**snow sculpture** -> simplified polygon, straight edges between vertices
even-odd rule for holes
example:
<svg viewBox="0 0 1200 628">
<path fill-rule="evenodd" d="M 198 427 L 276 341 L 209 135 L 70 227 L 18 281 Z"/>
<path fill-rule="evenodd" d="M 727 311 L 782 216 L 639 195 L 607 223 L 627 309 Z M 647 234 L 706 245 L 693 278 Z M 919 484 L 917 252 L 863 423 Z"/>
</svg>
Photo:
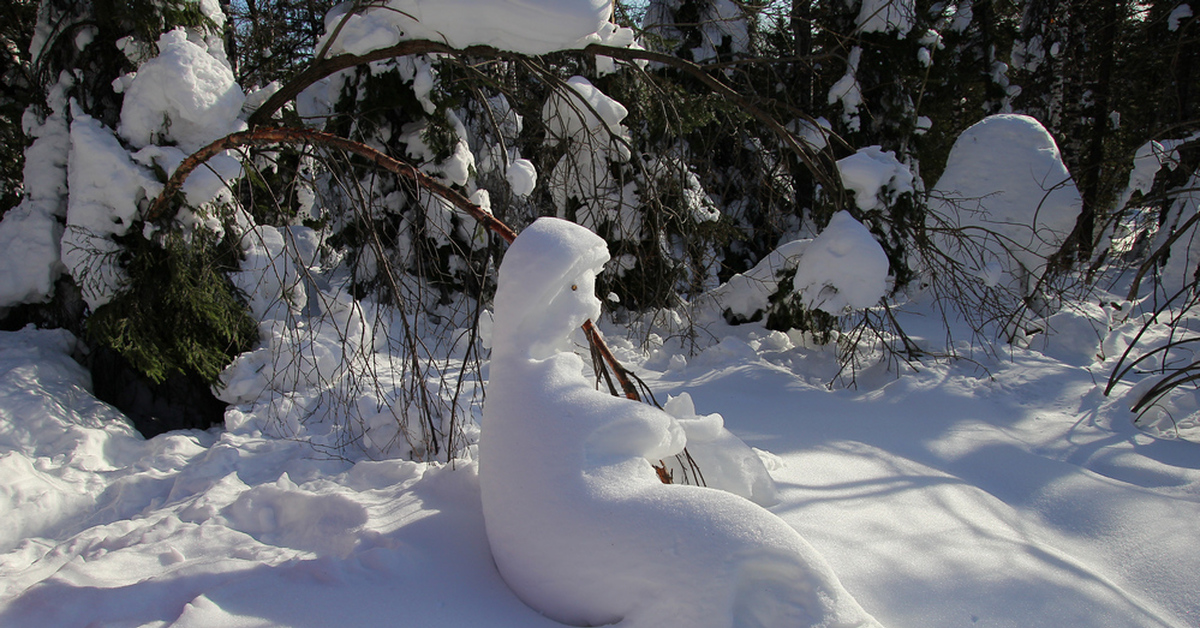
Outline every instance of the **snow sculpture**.
<svg viewBox="0 0 1200 628">
<path fill-rule="evenodd" d="M 651 406 L 597 392 L 581 373 L 582 359 L 563 350 L 582 321 L 600 314 L 600 302 L 594 295 L 594 278 L 609 257 L 604 241 L 576 224 L 544 217 L 525 230 L 511 246 L 501 267 L 496 298 L 491 374 L 480 445 L 480 478 L 486 529 L 496 563 L 507 584 L 529 605 L 555 620 L 575 625 L 618 624 L 624 628 L 677 626 L 726 627 L 878 626 L 845 591 L 827 565 L 797 532 L 770 512 L 741 497 L 717 489 L 662 484 L 648 462 L 681 450 L 684 432 L 670 415 Z"/>
</svg>

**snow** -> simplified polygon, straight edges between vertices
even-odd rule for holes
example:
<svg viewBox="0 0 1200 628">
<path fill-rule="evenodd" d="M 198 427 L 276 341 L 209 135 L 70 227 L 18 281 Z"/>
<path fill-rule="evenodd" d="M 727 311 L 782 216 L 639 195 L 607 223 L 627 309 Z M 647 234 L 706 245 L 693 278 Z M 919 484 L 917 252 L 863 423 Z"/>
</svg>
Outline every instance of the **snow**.
<svg viewBox="0 0 1200 628">
<path fill-rule="evenodd" d="M 808 246 L 798 264 L 793 285 L 803 304 L 810 309 L 819 309 L 838 316 L 848 309 L 860 309 L 875 306 L 887 292 L 889 261 L 882 247 L 867 229 L 847 212 L 841 211 L 834 215 L 827 226 Z"/>
<path fill-rule="evenodd" d="M 858 114 L 863 102 L 861 88 L 856 77 L 861 59 L 862 49 L 856 46 L 852 48 L 847 58 L 847 68 L 845 73 L 830 89 L 827 95 L 828 104 L 833 104 L 841 101 L 843 109 L 842 118 L 850 131 L 858 131 L 862 123 Z"/>
<path fill-rule="evenodd" d="M 916 14 L 916 9 L 912 0 L 861 0 L 860 10 L 855 22 L 862 33 L 879 32 L 895 32 L 897 37 L 903 39 L 913 27 Z"/>
<path fill-rule="evenodd" d="M 22 123 L 24 133 L 34 141 L 27 149 L 23 177 L 24 192 L 21 204 L 5 213 L 0 221 L 0 250 L 12 253 L 0 257 L 0 308 L 48 300 L 52 293 L 54 283 L 62 271 L 59 247 L 62 229 L 59 219 L 66 215 L 67 165 L 70 142 L 65 91 L 75 82 L 69 74 L 63 73 L 47 98 L 51 114 L 40 120 L 30 111 L 23 116 Z"/>
<path fill-rule="evenodd" d="M 1121 384 L 1108 399 L 1096 388 L 1114 359 L 1064 362 L 1040 352 L 1015 348 L 1001 359 L 949 364 L 931 362 L 903 376 L 861 377 L 860 389 L 828 389 L 825 384 L 837 367 L 825 350 L 804 344 L 800 338 L 748 326 L 711 328 L 726 340 L 689 359 L 680 345 L 659 345 L 673 368 L 656 371 L 631 344 L 610 333 L 613 348 L 663 399 L 687 393 L 700 414 L 720 414 L 726 427 L 767 455 L 779 502 L 770 509 L 806 538 L 865 609 L 886 625 L 922 627 L 1067 625 L 1081 628 L 1118 626 L 1191 626 L 1200 611 L 1193 575 L 1200 572 L 1200 534 L 1192 524 L 1200 514 L 1200 477 L 1193 442 L 1152 437 L 1130 424 L 1128 385 Z M 508 587 L 492 562 L 480 491 L 486 477 L 471 460 L 452 465 L 328 456 L 305 442 L 246 431 L 174 432 L 143 441 L 116 411 L 90 396 L 87 372 L 70 357 L 77 345 L 66 331 L 0 332 L 0 536 L 0 626 L 100 625 L 197 627 L 345 625 L 364 626 L 420 625 L 530 627 L 559 625 L 525 605 Z M 663 580 L 688 589 L 711 568 L 678 567 Z M 914 333 L 926 315 L 914 311 L 904 323 Z M 565 453 L 526 437 L 521 445 Z"/>
<path fill-rule="evenodd" d="M 543 217 L 520 234 L 501 264 L 496 300 L 491 376 L 480 444 L 480 486 L 487 536 L 500 573 L 519 598 L 551 618 L 574 625 L 658 626 L 673 623 L 692 626 L 878 625 L 847 594 L 818 553 L 778 517 L 741 497 L 713 488 L 662 484 L 649 462 L 679 453 L 685 442 L 684 430 L 671 415 L 652 406 L 598 392 L 582 374 L 582 359 L 566 350 L 573 331 L 584 321 L 599 316 L 600 301 L 594 295 L 595 276 L 609 257 L 603 239 L 572 223 Z M 722 433 L 717 417 L 697 417 L 682 399 L 673 408 L 711 438 L 702 443 L 713 447 Z"/>
<path fill-rule="evenodd" d="M 698 310 L 705 308 L 711 303 L 715 305 L 719 311 L 728 311 L 736 315 L 749 319 L 768 307 L 770 297 L 778 291 L 779 275 L 785 271 L 795 269 L 812 239 L 799 239 L 787 242 L 776 248 L 750 270 L 744 273 L 739 273 L 717 288 L 708 292 L 699 299 L 696 305 Z"/>
<path fill-rule="evenodd" d="M 884 151 L 877 145 L 860 149 L 854 154 L 836 162 L 838 170 L 843 186 L 854 193 L 856 206 L 863 211 L 885 208 L 888 200 L 901 194 L 913 192 L 913 176 L 909 168 L 897 160 L 894 151 Z"/>
<path fill-rule="evenodd" d="M 527 159 L 517 159 L 510 164 L 506 174 L 506 178 L 512 188 L 513 194 L 523 197 L 529 195 L 536 188 L 537 174 L 536 169 L 532 162 Z"/>
<path fill-rule="evenodd" d="M 62 329 L 0 333 L 0 626 L 227 627 L 368 626 L 558 626 L 552 618 L 626 626 L 746 626 L 788 616 L 787 626 L 823 624 L 910 626 L 1195 626 L 1199 616 L 1200 472 L 1195 461 L 1200 407 L 1191 393 L 1167 398 L 1134 426 L 1130 406 L 1154 379 L 1133 372 L 1106 397 L 1101 386 L 1145 321 L 1110 295 L 1066 305 L 996 356 L 974 345 L 970 362 L 922 361 L 898 376 L 866 358 L 853 366 L 855 388 L 837 388 L 839 344 L 817 345 L 809 333 L 725 325 L 719 312 L 754 317 L 794 269 L 793 288 L 806 305 L 837 315 L 875 306 L 889 287 L 887 256 L 865 226 L 842 211 L 813 239 L 792 240 L 683 310 L 657 312 L 676 328 L 651 330 L 643 350 L 603 320 L 594 281 L 609 255 L 605 243 L 579 226 L 544 218 L 518 237 L 501 269 L 495 316 L 483 311 L 479 341 L 493 351 L 480 380 L 452 381 L 398 362 L 396 340 L 408 322 L 377 303 L 351 297 L 343 266 L 325 264 L 324 234 L 306 227 L 229 226 L 246 258 L 233 282 L 248 294 L 262 343 L 230 364 L 215 392 L 231 404 L 221 429 L 171 432 L 145 441 L 118 411 L 93 397 L 82 344 Z M 160 185 L 151 169 L 173 170 L 190 150 L 242 126 L 239 118 L 269 93 L 242 94 L 217 40 L 179 30 L 164 34 L 156 51 L 129 38 L 119 44 L 139 70 L 116 80 L 126 106 L 115 132 L 71 105 L 69 74 L 59 78 L 42 117 L 27 112 L 25 197 L 0 220 L 0 309 L 48 298 L 60 273 L 70 271 L 95 309 L 121 286 L 116 244 Z M 990 231 L 979 256 L 962 258 L 983 281 L 1027 290 L 1075 221 L 1080 199 L 1049 135 L 1033 118 L 996 115 L 971 128 L 957 142 L 933 197 L 944 226 Z M 597 41 L 636 46 L 632 31 L 610 24 L 611 4 L 601 0 L 392 0 L 347 19 L 332 52 L 362 52 L 416 37 L 535 53 Z M 624 107 L 578 76 L 544 105 L 545 126 L 567 155 L 547 176 L 601 190 L 580 209 L 584 222 L 612 221 L 636 240 L 637 190 L 612 178 L 612 163 L 630 160 Z M 586 376 L 579 323 L 587 317 L 602 324 L 615 351 L 664 402 L 663 409 L 601 394 Z M 871 212 L 914 187 L 913 174 L 891 154 L 869 146 L 837 164 L 859 211 Z M 472 186 L 473 170 L 496 170 L 521 197 L 537 185 L 537 169 L 515 151 L 476 163 L 457 113 L 449 111 L 459 141 L 449 159 L 421 167 L 459 185 L 485 209 L 491 198 Z M 450 462 L 430 462 L 425 424 L 409 418 L 400 391 L 426 391 L 441 431 L 461 441 Z M 719 0 L 694 58 L 709 58 L 726 36 L 736 52 L 749 43 L 738 3 Z M 1123 200 L 1149 189 L 1158 170 L 1176 165 L 1180 140 L 1162 140 L 1139 149 Z M 911 339 L 923 347 L 948 334 L 966 338 L 918 298 L 894 307 Z M 675 173 L 693 221 L 716 220 L 724 208 L 669 157 L 641 167 Z M 241 166 L 219 156 L 183 190 L 194 206 L 217 200 Z M 906 33 L 905 2 L 858 4 L 861 30 Z M 855 47 L 830 98 L 857 129 L 860 103 Z M 649 465 L 662 460 L 677 478 L 687 470 L 675 455 L 686 443 L 709 487 L 662 485 Z M 427 109 L 438 79 L 431 59 L 396 62 Z M 1184 233 L 1160 274 L 1167 283 L 1184 281 L 1200 253 Z M 464 334 L 419 324 L 411 341 L 463 353 Z M 418 201 L 444 231 L 469 229 L 444 204 L 427 195 Z M 1197 212 L 1197 194 L 1178 193 L 1160 238 Z M 337 78 L 308 91 L 297 107 L 318 110 L 342 85 Z M 827 122 L 792 123 L 805 143 L 826 146 Z M 950 31 L 967 28 L 971 2 L 944 6 Z M 1015 67 L 1034 67 L 1044 55 L 1039 41 L 1013 53 Z M 451 373 L 463 360 L 421 356 L 422 367 Z M 411 156 L 432 160 L 418 128 L 409 128 Z M 1160 324 L 1141 337 L 1152 344 L 1176 338 Z M 97 45 L 86 25 L 71 40 L 79 49 Z M 201 10 L 220 23 L 220 2 L 201 0 Z M 1192 14 L 1182 3 L 1170 15 L 1172 29 Z M 42 50 L 51 33 L 39 27 L 32 48 Z M 692 313 L 695 335 L 677 334 Z M 598 58 L 600 75 L 616 66 Z"/>
<path fill-rule="evenodd" d="M 1082 200 L 1052 137 L 1038 121 L 1028 116 L 1006 114 L 987 117 L 962 133 L 952 148 L 943 174 L 930 192 L 930 227 L 958 230 L 981 244 L 979 250 L 963 254 L 962 262 L 989 285 L 1004 284 L 1020 295 L 1028 295 L 1045 269 L 1047 257 L 1058 250 L 1072 230 L 1082 206 Z M 942 251 L 961 250 L 943 240 Z"/>
<path fill-rule="evenodd" d="M 69 195 L 65 230 L 62 240 L 62 262 L 79 285 L 86 302 L 93 310 L 110 301 L 125 284 L 126 275 L 117 262 L 118 246 L 112 237 L 126 234 L 138 216 L 139 201 L 153 197 L 163 187 L 154 178 L 151 172 L 133 161 L 116 136 L 98 121 L 82 112 L 76 106 L 71 124 L 68 174 Z"/>
<path fill-rule="evenodd" d="M 120 134 L 138 149 L 153 144 L 177 144 L 188 154 L 221 137 L 243 129 L 245 124 L 238 120 L 245 98 L 228 65 L 215 57 L 205 48 L 193 43 L 183 29 L 176 29 L 163 34 L 158 41 L 159 55 L 141 65 L 131 83 L 125 90 L 119 129 Z"/>
<path fill-rule="evenodd" d="M 491 2 L 479 2 L 475 0 L 392 0 L 384 5 L 346 16 L 349 4 L 326 15 L 326 31 L 331 34 L 341 21 L 340 34 L 330 47 L 331 53 L 361 54 L 394 45 L 401 41 L 426 39 L 444 42 L 455 48 L 484 45 L 531 55 L 538 55 L 557 50 L 579 48 L 601 40 L 597 33 L 609 22 L 612 12 L 612 0 L 498 0 Z"/>
<path fill-rule="evenodd" d="M 747 15 L 747 10 L 734 0 L 711 0 L 701 3 L 686 3 L 680 0 L 651 0 L 645 3 L 646 9 L 642 23 L 644 29 L 665 41 L 690 41 L 689 34 L 679 27 L 685 23 L 699 31 L 698 45 L 688 50 L 694 62 L 713 61 L 718 55 L 718 49 L 727 46 L 729 51 L 735 54 L 749 52 L 751 40 L 749 22 L 752 18 Z"/>
<path fill-rule="evenodd" d="M 1193 12 L 1189 3 L 1181 3 L 1172 10 L 1168 17 L 1168 30 L 1174 32 L 1178 30 L 1182 22 L 1187 19 L 1193 17 Z"/>
</svg>

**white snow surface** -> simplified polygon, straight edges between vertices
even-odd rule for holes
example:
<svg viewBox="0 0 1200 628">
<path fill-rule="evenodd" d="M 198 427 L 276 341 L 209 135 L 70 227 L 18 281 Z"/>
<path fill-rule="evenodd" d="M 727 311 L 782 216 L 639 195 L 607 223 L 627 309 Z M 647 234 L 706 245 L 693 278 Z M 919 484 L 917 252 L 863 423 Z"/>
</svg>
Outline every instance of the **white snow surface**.
<svg viewBox="0 0 1200 628">
<path fill-rule="evenodd" d="M 773 512 L 810 542 L 863 607 L 887 626 L 921 628 L 1064 626 L 1082 628 L 1194 626 L 1200 610 L 1194 575 L 1200 572 L 1200 472 L 1195 441 L 1152 436 L 1133 427 L 1128 409 L 1134 389 L 1124 382 L 1105 398 L 1098 386 L 1141 320 L 1107 322 L 1092 307 L 1050 327 L 1050 347 L 1062 332 L 1071 340 L 1046 353 L 1013 347 L 1001 358 L 955 363 L 929 362 L 899 378 L 873 367 L 859 373 L 857 389 L 829 389 L 825 384 L 838 368 L 831 350 L 813 346 L 797 333 L 767 332 L 753 325 L 709 327 L 723 341 L 692 357 L 679 341 L 655 345 L 653 361 L 613 328 L 605 330 L 615 351 L 662 399 L 687 392 L 700 413 L 720 413 L 726 427 L 762 453 L 779 492 Z M 181 627 L 472 626 L 526 628 L 559 625 L 521 602 L 496 571 L 484 523 L 478 464 L 465 459 L 452 465 L 330 456 L 295 437 L 277 438 L 254 430 L 174 432 L 143 441 L 116 411 L 92 397 L 87 373 L 70 357 L 77 344 L 66 332 L 27 330 L 0 335 L 0 625 Z M 943 335 L 927 312 L 897 313 L 915 340 Z M 1180 433 L 1200 430 L 1197 407 L 1173 416 Z M 1100 346 L 1077 342 L 1098 324 L 1116 325 Z M 698 572 L 675 570 L 665 580 L 684 588 L 696 585 Z M 584 410 L 618 401 L 582 404 Z"/>
<path fill-rule="evenodd" d="M 853 154 L 836 162 L 840 178 L 845 188 L 854 193 L 856 205 L 860 210 L 867 211 L 884 208 L 889 200 L 903 193 L 912 193 L 914 177 L 910 169 L 898 160 L 893 151 L 883 151 L 879 145 L 859 149 Z"/>
<path fill-rule="evenodd" d="M 652 406 L 598 392 L 583 375 L 580 357 L 564 351 L 575 328 L 599 314 L 600 302 L 594 295 L 595 277 L 608 257 L 605 241 L 579 226 L 562 220 L 542 218 L 522 232 L 510 248 L 501 267 L 496 299 L 491 376 L 480 444 L 480 487 L 487 534 L 499 571 L 517 596 L 552 619 L 575 625 L 736 627 L 745 626 L 877 626 L 841 586 L 829 567 L 798 533 L 775 515 L 745 499 L 714 488 L 662 484 L 649 462 L 680 452 L 686 437 L 673 416 Z M 679 412 L 703 423 L 687 407 Z M 719 435 L 720 425 L 711 425 L 712 437 Z"/>
<path fill-rule="evenodd" d="M 391 0 L 356 14 L 346 14 L 346 9 L 334 10 L 326 18 L 326 33 L 332 33 L 339 22 L 343 22 L 337 38 L 329 48 L 332 53 L 344 52 L 358 54 L 395 45 L 401 41 L 426 39 L 445 42 L 456 49 L 479 44 L 536 56 L 556 50 L 579 48 L 601 40 L 597 34 L 612 16 L 612 0 L 495 0 L 488 2 L 473 0 Z"/>
<path fill-rule="evenodd" d="M 136 163 L 111 131 L 76 107 L 70 127 L 70 143 L 68 175 L 69 194 L 65 230 L 61 242 L 62 262 L 79 285 L 84 298 L 93 311 L 113 298 L 126 282 L 125 272 L 115 261 L 120 247 L 110 237 L 126 234 L 138 216 L 140 202 L 157 194 L 161 187 L 149 170 Z"/>
<path fill-rule="evenodd" d="M 1168 30 L 1174 32 L 1178 30 L 1182 22 L 1189 18 L 1193 17 L 1193 11 L 1189 3 L 1181 3 L 1172 10 L 1168 17 Z"/>
<path fill-rule="evenodd" d="M 912 28 L 916 17 L 916 9 L 913 0 L 861 0 L 860 10 L 856 22 L 861 32 L 895 32 L 898 38 L 904 38 Z"/>
<path fill-rule="evenodd" d="M 945 170 L 930 194 L 930 226 L 939 229 L 961 229 L 978 243 L 979 248 L 963 255 L 962 263 L 975 271 L 984 283 L 990 285 L 1003 284 L 1022 295 L 1027 294 L 1044 270 L 1047 256 L 1057 251 L 1073 228 L 1082 206 L 1081 197 L 1052 137 L 1036 119 L 1024 115 L 1005 114 L 990 116 L 970 127 L 959 136 L 951 150 Z M 955 245 L 943 244 L 943 251 L 960 250 Z"/>
<path fill-rule="evenodd" d="M 844 210 L 833 215 L 827 226 L 807 247 L 799 261 L 793 283 L 795 291 L 808 309 L 819 309 L 834 315 L 843 314 L 846 310 L 867 308 L 876 305 L 887 292 L 889 263 L 886 253 L 868 229 Z"/>
<path fill-rule="evenodd" d="M 66 213 L 67 165 L 70 142 L 65 91 L 74 79 L 64 72 L 46 99 L 52 112 L 42 121 L 30 111 L 22 119 L 23 131 L 34 141 L 26 150 L 26 159 L 23 171 L 23 197 L 19 205 L 5 213 L 0 221 L 0 250 L 8 253 L 0 256 L 0 309 L 19 304 L 45 301 L 51 296 L 54 283 L 63 270 L 59 250 L 62 228 L 59 219 Z"/>
<path fill-rule="evenodd" d="M 511 186 L 514 195 L 522 197 L 527 196 L 533 191 L 536 186 L 537 178 L 537 172 L 535 167 L 531 161 L 527 159 L 515 159 L 509 166 L 506 172 L 506 178 Z"/>
<path fill-rule="evenodd" d="M 246 125 L 238 119 L 246 96 L 235 82 L 232 71 L 226 62 L 213 56 L 208 49 L 189 40 L 188 35 L 182 28 L 162 34 L 158 43 L 159 55 L 141 65 L 124 95 L 119 133 L 138 149 L 153 144 L 177 143 L 187 155 L 221 137 L 243 129 Z"/>
</svg>

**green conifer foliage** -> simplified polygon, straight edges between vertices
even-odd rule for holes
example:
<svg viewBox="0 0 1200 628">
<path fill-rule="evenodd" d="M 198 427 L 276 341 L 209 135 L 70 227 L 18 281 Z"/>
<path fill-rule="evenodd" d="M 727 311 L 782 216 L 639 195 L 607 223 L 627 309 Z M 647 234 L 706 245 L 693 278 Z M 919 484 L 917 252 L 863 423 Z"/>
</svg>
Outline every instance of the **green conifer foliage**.
<svg viewBox="0 0 1200 628">
<path fill-rule="evenodd" d="M 202 237 L 186 243 L 177 235 L 165 234 L 159 243 L 135 234 L 125 238 L 127 261 L 125 268 L 130 278 L 130 287 L 107 304 L 97 309 L 88 320 L 88 331 L 93 340 L 116 350 L 151 381 L 161 383 L 174 374 L 194 373 L 210 383 L 216 383 L 222 370 L 234 356 L 251 348 L 257 339 L 257 324 L 248 313 L 242 296 L 237 293 L 225 274 L 238 268 L 235 244 Z"/>
</svg>

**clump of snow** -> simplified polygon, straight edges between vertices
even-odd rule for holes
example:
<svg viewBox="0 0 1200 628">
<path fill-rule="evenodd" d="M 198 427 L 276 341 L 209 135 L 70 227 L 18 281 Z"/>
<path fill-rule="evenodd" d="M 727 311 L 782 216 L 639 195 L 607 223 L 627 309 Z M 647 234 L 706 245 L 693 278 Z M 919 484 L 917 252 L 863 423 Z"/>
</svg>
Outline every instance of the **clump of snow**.
<svg viewBox="0 0 1200 628">
<path fill-rule="evenodd" d="M 854 154 L 836 162 L 842 183 L 846 189 L 854 192 L 856 205 L 863 211 L 885 208 L 889 200 L 905 193 L 913 193 L 913 175 L 909 168 L 897 160 L 893 151 L 884 151 L 877 145 L 860 149 Z"/>
<path fill-rule="evenodd" d="M 1139 147 L 1135 154 L 1127 185 L 1115 207 L 1122 208 L 1135 193 L 1145 194 L 1149 192 L 1153 184 L 1155 177 L 1161 169 L 1171 161 L 1169 151 L 1166 146 L 1158 141 L 1151 140 Z"/>
<path fill-rule="evenodd" d="M 109 301 L 124 285 L 127 276 L 117 263 L 119 247 L 112 237 L 126 234 L 138 216 L 139 202 L 157 193 L 162 187 L 147 169 L 135 163 L 114 134 L 96 120 L 75 108 L 70 132 L 69 183 L 70 191 L 66 220 L 67 226 L 62 242 L 62 261 L 80 286 L 84 299 L 93 310 Z"/>
<path fill-rule="evenodd" d="M 559 217 L 565 217 L 569 199 L 576 199 L 581 206 L 576 210 L 576 222 L 597 231 L 607 223 L 616 223 L 615 237 L 625 239 L 639 239 L 641 217 L 635 189 L 632 183 L 623 185 L 613 174 L 612 164 L 630 160 L 629 132 L 622 123 L 628 112 L 623 105 L 605 94 L 582 76 L 574 76 L 566 82 L 567 89 L 554 92 L 543 105 L 542 116 L 550 144 L 565 143 L 567 148 L 549 175 L 549 188 Z"/>
<path fill-rule="evenodd" d="M 479 44 L 531 55 L 538 55 L 557 50 L 580 48 L 599 39 L 596 33 L 608 23 L 612 14 L 612 0 L 498 0 L 490 2 L 471 0 L 439 0 L 435 2 L 416 0 L 394 0 L 385 6 L 369 8 L 358 13 L 346 15 L 353 5 L 340 5 L 326 16 L 326 39 L 341 22 L 337 40 L 329 47 L 332 54 L 343 52 L 359 54 L 394 45 L 403 40 L 427 39 L 444 42 L 457 49 Z M 323 39 L 318 50 L 326 43 Z"/>
<path fill-rule="evenodd" d="M 761 458 L 748 446 L 725 428 L 723 417 L 717 413 L 698 415 L 690 393 L 684 392 L 676 396 L 670 396 L 662 409 L 675 418 L 685 432 L 688 453 L 695 461 L 702 473 L 705 486 L 726 491 L 746 498 L 764 507 L 778 503 L 777 489 Z M 664 460 L 674 478 L 681 478 L 689 471 L 676 456 Z"/>
<path fill-rule="evenodd" d="M 859 112 L 863 102 L 861 87 L 857 80 L 858 67 L 861 61 L 862 47 L 854 46 L 848 55 L 846 72 L 830 89 L 827 95 L 827 103 L 832 105 L 840 101 L 842 105 L 842 119 L 849 130 L 856 131 L 860 129 L 861 123 Z"/>
<path fill-rule="evenodd" d="M 25 163 L 23 171 L 23 194 L 21 203 L 4 214 L 0 222 L 0 251 L 8 252 L 0 257 L 0 309 L 19 304 L 46 301 L 51 295 L 54 283 L 63 271 L 59 250 L 62 228 L 59 220 L 66 214 L 67 165 L 70 143 L 66 91 L 74 82 L 73 76 L 64 72 L 49 92 L 47 99 L 49 113 L 42 120 L 29 109 L 22 118 L 23 132 L 34 141 L 25 151 Z"/>
<path fill-rule="evenodd" d="M 916 14 L 916 10 L 913 0 L 861 0 L 860 10 L 855 22 L 862 33 L 879 32 L 895 32 L 898 38 L 904 38 L 913 27 Z"/>
<path fill-rule="evenodd" d="M 828 140 L 832 133 L 831 126 L 828 120 L 823 117 L 810 120 L 806 119 L 795 119 L 787 125 L 787 129 L 813 150 L 822 150 L 828 146 Z"/>
<path fill-rule="evenodd" d="M 963 251 L 962 247 L 950 244 L 948 230 L 956 231 L 975 243 L 972 253 L 962 253 L 960 261 L 989 286 L 1002 282 L 1019 295 L 1028 295 L 1045 269 L 1047 257 L 1059 249 L 1072 230 L 1082 207 L 1082 200 L 1052 137 L 1037 120 L 1029 116 L 1005 114 L 988 117 L 964 131 L 956 141 L 948 157 L 946 169 L 930 193 L 930 228 L 942 231 L 941 249 L 946 252 Z"/>
<path fill-rule="evenodd" d="M 622 104 L 606 95 L 582 76 L 574 76 L 565 83 L 570 90 L 553 94 L 543 106 L 542 115 L 549 136 L 554 142 L 567 140 L 584 141 L 594 140 L 601 145 L 608 144 L 612 138 L 626 138 L 628 134 L 621 123 L 629 112 Z"/>
<path fill-rule="evenodd" d="M 1168 17 L 1168 30 L 1174 32 L 1178 30 L 1182 22 L 1187 19 L 1193 17 L 1193 12 L 1189 3 L 1181 3 L 1172 10 Z"/>
<path fill-rule="evenodd" d="M 794 288 L 802 303 L 810 309 L 819 309 L 834 315 L 841 315 L 846 309 L 860 309 L 875 306 L 887 292 L 889 263 L 886 253 L 867 228 L 852 217 L 847 211 L 835 213 L 828 225 L 808 246 L 799 262 L 794 280 Z"/>
<path fill-rule="evenodd" d="M 513 195 L 522 196 L 526 196 L 530 194 L 536 186 L 537 178 L 537 172 L 532 162 L 527 159 L 517 159 L 511 163 L 506 173 L 506 178 L 512 188 Z"/>
<path fill-rule="evenodd" d="M 734 54 L 747 52 L 750 48 L 749 16 L 741 3 L 731 0 L 710 0 L 685 6 L 681 0 L 653 0 L 648 2 L 642 24 L 645 29 L 665 41 L 692 41 L 691 32 L 686 32 L 675 25 L 680 22 L 691 30 L 699 31 L 698 45 L 687 50 L 693 62 L 701 62 L 716 59 L 720 50 L 727 50 Z M 689 17 L 680 19 L 684 15 Z"/>
<path fill-rule="evenodd" d="M 684 432 L 672 416 L 651 406 L 597 392 L 582 374 L 582 359 L 563 351 L 577 325 L 599 313 L 600 302 L 594 295 L 595 277 L 608 257 L 605 241 L 575 224 L 544 217 L 522 232 L 507 253 L 501 268 L 496 301 L 491 376 L 479 452 L 481 495 L 488 538 L 501 576 L 523 601 L 553 619 L 576 625 L 600 625 L 620 621 L 631 628 L 670 625 L 707 627 L 828 625 L 862 626 L 877 625 L 845 591 L 822 558 L 787 524 L 752 502 L 718 489 L 662 484 L 648 461 L 677 453 L 684 445 Z M 715 427 L 711 420 L 677 408 L 698 422 L 697 431 Z"/>
<path fill-rule="evenodd" d="M 1200 210 L 1200 172 L 1193 172 L 1184 185 L 1174 192 L 1166 223 L 1160 227 L 1154 242 L 1151 246 L 1153 251 L 1159 249 L 1169 238 L 1173 238 L 1165 267 L 1161 271 L 1160 283 L 1170 292 L 1176 291 L 1194 281 L 1197 264 L 1200 264 L 1200 247 L 1196 247 L 1197 230 L 1195 224 L 1187 225 Z"/>
<path fill-rule="evenodd" d="M 707 293 L 697 300 L 697 307 L 702 308 L 710 301 L 715 304 L 719 311 L 728 311 L 732 314 L 749 319 L 768 307 L 770 297 L 778 291 L 779 275 L 796 267 L 812 240 L 808 239 L 799 239 L 787 242 L 776 248 L 751 269 L 743 273 L 736 274 L 723 284 Z"/>
<path fill-rule="evenodd" d="M 216 58 L 205 48 L 189 40 L 185 29 L 176 29 L 163 34 L 158 41 L 159 55 L 139 66 L 137 73 L 125 92 L 119 129 L 120 134 L 137 148 L 155 144 L 178 144 L 182 150 L 190 153 L 218 138 L 243 129 L 245 124 L 238 119 L 246 96 L 234 80 L 231 68 L 224 62 Z"/>
</svg>

